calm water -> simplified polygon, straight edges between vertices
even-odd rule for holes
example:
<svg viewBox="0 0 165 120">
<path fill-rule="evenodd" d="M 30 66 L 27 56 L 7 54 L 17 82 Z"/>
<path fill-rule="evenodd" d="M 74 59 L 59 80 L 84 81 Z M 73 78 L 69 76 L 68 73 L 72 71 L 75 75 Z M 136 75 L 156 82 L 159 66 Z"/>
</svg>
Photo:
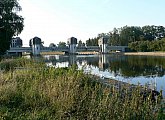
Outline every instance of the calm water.
<svg viewBox="0 0 165 120">
<path fill-rule="evenodd" d="M 147 84 L 152 88 L 154 88 L 158 90 L 163 90 L 163 94 L 165 97 L 165 57 L 144 56 L 132 56 L 112 55 L 72 55 L 68 56 L 64 55 L 46 55 L 44 56 L 43 56 L 47 64 L 47 65 L 57 67 L 68 67 L 74 64 L 77 64 L 79 69 L 83 69 L 86 72 L 97 75 L 97 76 L 109 78 L 113 78 L 120 81 L 123 81 L 135 84 L 141 83 L 139 84 L 143 85 Z"/>
</svg>

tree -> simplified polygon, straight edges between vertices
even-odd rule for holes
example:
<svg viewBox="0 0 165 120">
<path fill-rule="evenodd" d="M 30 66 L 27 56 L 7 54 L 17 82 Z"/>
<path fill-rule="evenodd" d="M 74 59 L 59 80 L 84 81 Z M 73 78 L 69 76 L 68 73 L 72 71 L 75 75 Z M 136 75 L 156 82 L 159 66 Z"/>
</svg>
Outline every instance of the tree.
<svg viewBox="0 0 165 120">
<path fill-rule="evenodd" d="M 87 41 L 86 39 L 86 46 L 91 46 L 92 45 L 90 37 Z"/>
<path fill-rule="evenodd" d="M 65 42 L 61 42 L 61 40 L 58 45 L 58 47 L 66 47 L 66 43 Z"/>
<path fill-rule="evenodd" d="M 128 43 L 135 42 L 136 41 L 140 41 L 143 37 L 143 32 L 141 28 L 142 27 L 132 26 L 124 26 L 123 28 L 122 26 L 120 33 L 121 45 L 128 45 Z"/>
<path fill-rule="evenodd" d="M 49 47 L 54 48 L 52 47 L 56 47 L 57 46 L 53 43 L 50 43 Z"/>
<path fill-rule="evenodd" d="M 82 41 L 80 40 L 79 39 L 78 46 L 78 47 L 82 47 L 83 45 Z"/>
<path fill-rule="evenodd" d="M 96 38 L 90 38 L 87 40 L 86 41 L 86 45 L 89 46 L 98 46 L 98 43 L 99 37 L 94 37 Z"/>
<path fill-rule="evenodd" d="M 0 3 L 0 54 L 4 54 L 6 50 L 8 50 L 10 46 L 10 44 L 12 37 L 17 35 L 21 33 L 23 29 L 24 26 L 23 23 L 24 20 L 22 16 L 18 15 L 18 11 L 19 13 L 22 9 L 17 0 L 1 0 Z"/>
<path fill-rule="evenodd" d="M 145 40 L 154 41 L 152 40 L 159 39 L 159 40 L 165 37 L 165 27 L 161 26 L 157 26 L 153 25 L 152 26 L 146 25 L 148 26 L 143 26 L 142 29 L 144 34 Z"/>
<path fill-rule="evenodd" d="M 79 47 L 85 46 L 85 43 L 84 43 L 80 40 L 79 39 L 78 46 Z"/>
<path fill-rule="evenodd" d="M 109 37 L 110 39 L 108 41 L 108 45 L 109 45 L 112 46 L 110 45 L 116 46 L 121 44 L 120 40 L 119 29 L 115 28 L 114 27 L 113 31 L 109 32 Z"/>
</svg>

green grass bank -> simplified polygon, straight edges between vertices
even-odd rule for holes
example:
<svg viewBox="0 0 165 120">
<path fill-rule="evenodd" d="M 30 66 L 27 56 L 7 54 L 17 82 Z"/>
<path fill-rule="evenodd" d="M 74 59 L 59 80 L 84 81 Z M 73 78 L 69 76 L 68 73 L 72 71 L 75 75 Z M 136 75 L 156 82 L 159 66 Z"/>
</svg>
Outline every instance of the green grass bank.
<svg viewBox="0 0 165 120">
<path fill-rule="evenodd" d="M 8 120 L 13 119 L 24 120 L 28 119 L 33 120 L 61 120 L 59 119 L 65 120 L 69 119 L 74 120 L 80 119 L 81 120 L 85 119 L 90 120 L 131 120 L 158 120 L 165 119 L 165 115 L 163 112 L 162 107 L 159 103 L 159 100 L 155 102 L 151 101 L 151 96 L 149 95 L 144 99 L 140 92 L 139 87 L 138 87 L 130 92 L 127 88 L 123 86 L 120 92 L 112 86 L 107 86 L 102 83 L 99 83 L 95 78 L 90 75 L 83 74 L 83 71 L 78 71 L 75 66 L 68 68 L 57 68 L 47 67 L 44 62 L 25 59 L 20 58 L 18 59 L 5 59 L 0 62 L 0 119 Z"/>
</svg>

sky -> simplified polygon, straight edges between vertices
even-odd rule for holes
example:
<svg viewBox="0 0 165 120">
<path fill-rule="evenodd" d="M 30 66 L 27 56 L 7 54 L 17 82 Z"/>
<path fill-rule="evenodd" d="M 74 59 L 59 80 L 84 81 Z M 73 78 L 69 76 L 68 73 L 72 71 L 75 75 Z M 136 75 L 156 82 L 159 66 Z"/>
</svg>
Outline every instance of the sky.
<svg viewBox="0 0 165 120">
<path fill-rule="evenodd" d="M 28 46 L 30 39 L 36 36 L 41 38 L 44 42 L 44 46 L 49 46 L 50 43 L 58 44 L 60 41 L 67 42 L 67 39 L 71 37 L 75 37 L 79 40 L 81 40 L 84 42 L 90 38 L 96 37 L 100 33 L 107 33 L 115 28 L 120 28 L 126 25 L 131 26 L 135 26 L 156 25 L 160 25 L 165 26 L 165 14 L 164 16 L 165 11 L 164 7 L 165 3 L 165 0 L 20 0 L 18 1 L 22 8 L 22 10 L 19 14 L 23 16 L 24 20 L 24 29 L 19 36 L 23 41 L 23 46 Z"/>
</svg>

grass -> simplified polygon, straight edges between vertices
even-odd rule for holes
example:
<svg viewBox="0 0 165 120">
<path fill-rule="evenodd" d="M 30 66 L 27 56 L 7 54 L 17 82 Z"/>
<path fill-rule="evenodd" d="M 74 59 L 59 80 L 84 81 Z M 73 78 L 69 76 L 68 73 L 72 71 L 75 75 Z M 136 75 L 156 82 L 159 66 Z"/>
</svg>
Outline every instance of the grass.
<svg viewBox="0 0 165 120">
<path fill-rule="evenodd" d="M 40 120 L 69 119 L 91 119 L 102 120 L 106 119 L 123 120 L 135 120 L 144 119 L 148 120 L 165 119 L 165 115 L 160 108 L 158 102 L 154 102 L 150 99 L 150 95 L 144 100 L 140 93 L 139 87 L 130 92 L 128 89 L 123 86 L 122 90 L 120 92 L 112 86 L 113 87 L 109 87 L 96 81 L 95 78 L 84 74 L 83 71 L 78 71 L 74 65 L 70 68 L 58 68 L 46 67 L 44 63 L 32 60 L 22 59 L 13 59 L 11 60 L 2 60 L 0 63 L 0 68 L 4 71 L 0 73 L 0 119 L 10 120 L 11 119 L 30 119 L 35 120 L 42 119 Z M 14 69 L 18 67 L 23 67 L 23 69 Z"/>
</svg>

